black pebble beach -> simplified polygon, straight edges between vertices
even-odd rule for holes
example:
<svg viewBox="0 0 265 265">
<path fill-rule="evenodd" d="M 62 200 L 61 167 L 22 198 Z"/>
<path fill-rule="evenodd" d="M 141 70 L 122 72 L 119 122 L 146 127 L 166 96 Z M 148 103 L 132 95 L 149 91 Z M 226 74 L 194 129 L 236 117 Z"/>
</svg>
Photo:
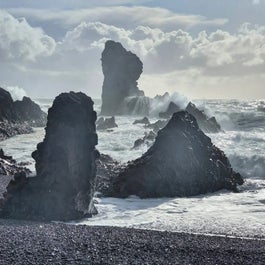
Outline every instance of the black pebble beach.
<svg viewBox="0 0 265 265">
<path fill-rule="evenodd" d="M 248 264 L 254 265 L 261 264 L 265 264 L 265 240 L 257 240 L 197 235 L 178 233 L 111 227 L 102 227 L 56 223 L 40 223 L 8 220 L 0 219 L 0 265 L 23 264 L 52 264 L 56 265 L 63 264 L 123 264 L 137 264 L 141 265 L 148 264 Z"/>
</svg>

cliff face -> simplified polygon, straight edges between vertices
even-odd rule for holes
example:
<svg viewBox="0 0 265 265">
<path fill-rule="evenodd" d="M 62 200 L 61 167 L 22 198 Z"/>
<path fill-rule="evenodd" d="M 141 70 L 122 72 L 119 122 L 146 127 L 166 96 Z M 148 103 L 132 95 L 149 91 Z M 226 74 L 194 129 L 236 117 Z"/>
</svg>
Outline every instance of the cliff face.
<svg viewBox="0 0 265 265">
<path fill-rule="evenodd" d="M 112 115 L 121 114 L 121 109 L 124 102 L 125 98 L 132 96 L 142 96 L 145 94 L 137 88 L 137 82 L 142 72 L 143 68 L 143 64 L 137 56 L 131 52 L 126 50 L 120 43 L 112 41 L 107 41 L 105 44 L 105 48 L 102 54 L 102 58 L 101 58 L 104 77 L 102 92 L 102 104 L 101 115 Z"/>
<path fill-rule="evenodd" d="M 92 200 L 94 189 L 94 185 L 96 170 L 95 160 L 98 153 L 95 148 L 97 141 L 97 136 L 95 129 L 96 114 L 93 108 L 93 101 L 83 93 L 77 93 L 72 92 L 59 95 L 54 101 L 53 105 L 49 110 L 48 115 L 48 119 L 44 141 L 38 144 L 37 149 L 32 155 L 36 162 L 36 168 L 37 176 L 32 178 L 17 178 L 14 182 L 9 185 L 5 204 L 2 213 L 4 217 L 19 219 L 42 220 L 70 220 L 90 216 L 96 212 Z"/>
<path fill-rule="evenodd" d="M 240 174 L 234 172 L 228 159 L 222 151 L 212 144 L 211 139 L 204 134 L 199 128 L 196 119 L 187 112 L 181 111 L 174 114 L 166 126 L 160 130 L 153 146 L 140 158 L 130 163 L 119 175 L 114 181 L 112 197 L 126 197 L 130 195 L 136 195 L 143 198 L 152 197 L 162 197 L 191 196 L 215 191 L 225 189 L 236 191 L 238 185 L 243 184 L 243 179 Z"/>
</svg>

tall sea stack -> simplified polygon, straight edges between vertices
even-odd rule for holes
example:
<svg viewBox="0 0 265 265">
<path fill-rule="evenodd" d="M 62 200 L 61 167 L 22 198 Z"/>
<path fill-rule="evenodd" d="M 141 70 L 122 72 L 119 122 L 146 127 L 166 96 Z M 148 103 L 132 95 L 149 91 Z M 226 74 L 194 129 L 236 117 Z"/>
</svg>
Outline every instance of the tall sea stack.
<svg viewBox="0 0 265 265">
<path fill-rule="evenodd" d="M 137 86 L 137 82 L 143 70 L 143 65 L 140 59 L 136 55 L 131 52 L 126 50 L 120 43 L 109 40 L 105 44 L 105 48 L 102 54 L 102 58 L 101 58 L 104 77 L 102 92 L 102 104 L 101 115 L 111 115 L 123 114 L 121 109 L 123 104 L 126 97 L 137 96 L 144 96 L 143 91 L 139 90 Z"/>
<path fill-rule="evenodd" d="M 68 220 L 91 216 L 96 212 L 92 201 L 96 171 L 95 161 L 98 154 L 95 148 L 97 141 L 97 135 L 95 131 L 96 112 L 93 109 L 93 102 L 91 98 L 82 93 L 77 93 L 71 92 L 61 94 L 54 100 L 53 105 L 49 110 L 48 115 L 48 119 L 44 141 L 38 144 L 37 149 L 32 155 L 36 162 L 36 168 L 37 176 L 32 178 L 18 177 L 9 184 L 5 198 L 6 200 L 1 213 L 2 217 L 18 219 L 41 220 Z"/>
</svg>

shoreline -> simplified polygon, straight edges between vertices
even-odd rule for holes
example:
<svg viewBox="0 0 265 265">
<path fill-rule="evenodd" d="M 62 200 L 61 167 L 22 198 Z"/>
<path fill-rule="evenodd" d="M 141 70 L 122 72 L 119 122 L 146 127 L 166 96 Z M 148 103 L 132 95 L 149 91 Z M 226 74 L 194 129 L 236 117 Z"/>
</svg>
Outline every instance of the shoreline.
<svg viewBox="0 0 265 265">
<path fill-rule="evenodd" d="M 182 233 L 129 228 L 79 225 L 60 223 L 49 223 L 33 222 L 4 219 L 0 219 L 0 259 L 2 265 L 13 264 L 264 264 L 265 260 L 265 243 L 264 239 L 245 239 L 203 235 L 199 235 Z"/>
</svg>

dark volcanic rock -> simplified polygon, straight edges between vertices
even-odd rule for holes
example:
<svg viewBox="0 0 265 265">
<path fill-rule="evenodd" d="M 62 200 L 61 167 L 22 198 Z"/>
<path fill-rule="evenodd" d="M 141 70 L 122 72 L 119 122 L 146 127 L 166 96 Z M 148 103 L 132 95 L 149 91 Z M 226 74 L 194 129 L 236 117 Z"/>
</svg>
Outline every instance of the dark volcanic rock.
<svg viewBox="0 0 265 265">
<path fill-rule="evenodd" d="M 126 168 L 115 180 L 113 187 L 113 197 L 126 197 L 130 195 L 136 195 L 143 198 L 156 197 L 190 196 L 212 192 L 222 189 L 237 191 L 237 185 L 243 184 L 243 180 L 240 174 L 234 172 L 228 159 L 222 151 L 212 144 L 211 139 L 204 134 L 199 128 L 195 118 L 187 112 L 182 111 L 174 114 L 166 126 L 160 130 L 153 146 L 140 158 L 130 163 Z"/>
<path fill-rule="evenodd" d="M 107 41 L 105 44 L 105 48 L 102 54 L 102 68 L 104 76 L 104 79 L 102 91 L 102 104 L 101 115 L 112 115 L 121 114 L 121 107 L 126 97 L 135 96 L 142 96 L 145 94 L 137 88 L 137 81 L 142 73 L 143 65 L 139 58 L 131 52 L 126 50 L 120 43 L 112 41 Z"/>
<path fill-rule="evenodd" d="M 43 142 L 38 144 L 37 149 L 32 155 L 36 162 L 36 166 L 37 176 L 30 178 L 19 177 L 9 186 L 5 204 L 2 211 L 1 215 L 6 218 L 40 220 L 67 220 L 80 218 L 91 215 L 96 212 L 92 201 L 96 171 L 95 160 L 99 153 L 94 149 L 97 142 L 97 136 L 95 132 L 95 127 L 96 113 L 93 109 L 93 101 L 83 93 L 77 93 L 71 92 L 60 94 L 54 101 L 53 106 L 49 109 L 48 116 L 48 121 L 46 129 L 46 135 Z"/>
<path fill-rule="evenodd" d="M 169 104 L 169 105 L 166 111 L 165 112 L 161 112 L 159 113 L 159 117 L 162 118 L 168 119 L 171 118 L 171 117 L 173 114 L 174 113 L 181 110 L 180 107 L 173 102 L 171 101 Z"/>
<path fill-rule="evenodd" d="M 16 101 L 14 102 L 14 106 L 18 119 L 19 120 L 23 122 L 28 122 L 31 126 L 36 127 L 43 127 L 46 125 L 47 117 L 46 113 L 43 112 L 39 106 L 39 105 L 34 102 L 28 97 L 23 97 L 22 101 Z"/>
<path fill-rule="evenodd" d="M 221 131 L 221 127 L 216 120 L 215 117 L 213 117 L 209 118 L 205 113 L 197 108 L 196 105 L 190 102 L 186 108 L 186 111 L 195 117 L 199 126 L 204 132 L 209 133 L 216 133 Z"/>
<path fill-rule="evenodd" d="M 98 158 L 96 162 L 97 169 L 95 191 L 99 192 L 101 196 L 108 196 L 112 193 L 113 187 L 112 187 L 114 180 L 120 172 L 124 167 L 125 166 L 119 163 L 108 155 L 104 154 L 100 154 L 99 160 Z"/>
<path fill-rule="evenodd" d="M 159 120 L 155 122 L 148 125 L 147 128 L 149 128 L 153 129 L 156 134 L 160 129 L 161 129 L 167 124 L 168 120 Z"/>
<path fill-rule="evenodd" d="M 25 134 L 29 134 L 33 132 L 33 130 L 31 126 L 27 123 L 16 122 L 12 122 L 4 121 L 5 122 L 0 122 L 0 141 L 7 139 L 16 135 Z"/>
<path fill-rule="evenodd" d="M 1 88 L 0 89 L 0 141 L 18 134 L 25 134 L 33 132 L 31 126 L 37 127 L 41 127 L 45 126 L 46 122 L 47 115 L 40 109 L 40 107 L 29 98 L 25 96 L 22 101 L 16 101 L 14 102 L 9 92 Z"/>
<path fill-rule="evenodd" d="M 156 137 L 156 133 L 152 131 L 148 132 L 150 133 L 146 133 L 144 137 L 142 138 L 137 139 L 134 143 L 134 144 L 133 148 L 137 148 L 142 145 L 145 144 L 147 144 L 149 146 L 152 144 Z"/>
<path fill-rule="evenodd" d="M 149 125 L 150 123 L 149 119 L 146 117 L 143 118 L 138 120 L 136 120 L 132 123 L 135 124 L 140 124 Z"/>
<path fill-rule="evenodd" d="M 101 117 L 97 122 L 97 130 L 105 130 L 113 128 L 118 127 L 118 126 L 115 121 L 115 117 L 107 118 Z"/>
<path fill-rule="evenodd" d="M 23 171 L 24 172 L 28 174 L 30 173 L 30 170 L 23 166 L 22 166 L 16 162 L 17 161 L 13 159 L 12 156 L 9 156 L 5 155 L 3 149 L 0 149 L 0 175 L 7 175 L 11 176 L 15 175 L 15 174 Z"/>
</svg>

